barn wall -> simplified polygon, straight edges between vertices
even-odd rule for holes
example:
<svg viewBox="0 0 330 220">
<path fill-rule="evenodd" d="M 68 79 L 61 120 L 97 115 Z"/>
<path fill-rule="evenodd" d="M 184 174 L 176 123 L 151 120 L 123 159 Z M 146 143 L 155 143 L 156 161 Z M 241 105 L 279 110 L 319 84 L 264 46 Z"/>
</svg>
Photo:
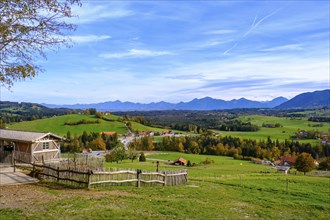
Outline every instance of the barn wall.
<svg viewBox="0 0 330 220">
<path fill-rule="evenodd" d="M 47 141 L 49 148 L 47 149 L 43 149 L 43 144 L 44 142 L 35 143 L 33 149 L 34 149 L 33 154 L 33 162 L 38 162 L 56 160 L 60 159 L 60 149 L 57 148 L 55 143 L 54 142 L 50 140 L 51 141 Z M 52 150 L 57 150 L 55 151 L 50 151 Z M 59 145 L 58 142 L 57 144 Z"/>
<path fill-rule="evenodd" d="M 14 142 L 15 146 L 15 150 L 14 155 L 15 153 L 15 159 L 16 159 L 27 162 L 31 162 L 31 143 L 18 142 L 16 141 Z"/>
</svg>

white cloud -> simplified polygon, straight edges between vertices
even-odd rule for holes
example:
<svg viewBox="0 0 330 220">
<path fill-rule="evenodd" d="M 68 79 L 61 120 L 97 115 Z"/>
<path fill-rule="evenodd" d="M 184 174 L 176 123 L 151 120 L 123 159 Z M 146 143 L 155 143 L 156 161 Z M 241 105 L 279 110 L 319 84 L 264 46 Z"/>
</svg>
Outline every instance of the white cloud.
<svg viewBox="0 0 330 220">
<path fill-rule="evenodd" d="M 111 38 L 111 36 L 107 35 L 83 35 L 79 36 L 72 36 L 69 38 L 73 39 L 71 40 L 77 43 L 83 43 L 94 42 L 106 40 Z"/>
<path fill-rule="evenodd" d="M 136 49 L 132 49 L 127 52 L 119 53 L 105 53 L 100 55 L 100 57 L 109 59 L 118 58 L 138 58 L 149 57 L 153 57 L 167 55 L 172 55 L 173 53 L 166 51 L 158 51 L 144 50 Z"/>
<path fill-rule="evenodd" d="M 283 51 L 294 51 L 301 50 L 303 49 L 301 45 L 299 44 L 287 44 L 289 45 L 285 45 L 274 47 L 269 48 L 261 50 L 262 51 L 268 52 Z"/>
</svg>

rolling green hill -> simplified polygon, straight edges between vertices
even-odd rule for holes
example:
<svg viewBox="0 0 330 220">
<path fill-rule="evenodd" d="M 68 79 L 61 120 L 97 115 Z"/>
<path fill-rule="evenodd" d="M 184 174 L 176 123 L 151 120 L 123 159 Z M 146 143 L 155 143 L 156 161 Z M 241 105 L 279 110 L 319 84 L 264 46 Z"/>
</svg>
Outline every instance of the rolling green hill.
<svg viewBox="0 0 330 220">
<path fill-rule="evenodd" d="M 21 130 L 33 131 L 42 132 L 51 132 L 60 135 L 65 135 L 69 130 L 72 135 L 76 134 L 81 135 L 84 131 L 91 132 L 95 132 L 112 131 L 116 132 L 120 134 L 124 133 L 128 131 L 126 127 L 123 123 L 116 121 L 111 121 L 99 120 L 102 122 L 98 124 L 82 124 L 73 126 L 63 125 L 69 121 L 74 121 L 72 122 L 83 120 L 83 119 L 88 120 L 92 120 L 94 121 L 98 119 L 94 116 L 88 115 L 69 114 L 71 115 L 66 115 L 37 120 L 31 121 L 27 121 L 8 125 L 8 129 Z"/>
<path fill-rule="evenodd" d="M 114 115 L 106 116 L 107 119 L 111 119 L 114 121 L 108 121 L 100 119 L 100 123 L 90 124 L 82 124 L 71 126 L 64 124 L 67 122 L 77 122 L 83 120 L 95 121 L 98 119 L 93 115 L 88 115 L 71 114 L 67 115 L 59 116 L 49 118 L 36 120 L 32 121 L 26 121 L 7 125 L 8 129 L 16 130 L 20 130 L 42 132 L 50 132 L 64 136 L 69 130 L 72 135 L 76 134 L 81 135 L 84 131 L 91 132 L 97 132 L 112 131 L 122 134 L 128 132 L 128 130 L 123 122 L 117 121 L 118 117 Z M 159 132 L 163 131 L 165 129 L 146 126 L 136 122 L 131 122 L 132 129 L 136 131 L 140 131 L 149 130 Z"/>
</svg>

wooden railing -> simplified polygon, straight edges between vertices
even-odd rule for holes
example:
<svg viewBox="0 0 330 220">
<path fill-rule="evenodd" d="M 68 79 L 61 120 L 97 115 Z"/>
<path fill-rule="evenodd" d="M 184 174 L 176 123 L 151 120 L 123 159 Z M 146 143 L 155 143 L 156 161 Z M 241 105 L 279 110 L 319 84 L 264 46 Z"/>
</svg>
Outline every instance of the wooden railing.
<svg viewBox="0 0 330 220">
<path fill-rule="evenodd" d="M 186 183 L 188 180 L 188 175 L 187 170 L 167 171 L 154 172 L 138 170 L 121 170 L 116 168 L 112 168 L 107 171 L 97 172 L 93 172 L 92 170 L 80 169 L 69 169 L 71 168 L 63 169 L 58 166 L 42 164 L 28 163 L 29 167 L 30 168 L 24 167 L 31 170 L 33 175 L 41 177 L 45 179 L 64 184 L 90 188 L 93 187 L 99 187 L 115 185 L 134 185 L 138 187 L 143 186 L 153 186 L 157 185 L 168 186 L 172 186 Z M 15 159 L 14 166 L 15 170 L 17 161 Z"/>
</svg>

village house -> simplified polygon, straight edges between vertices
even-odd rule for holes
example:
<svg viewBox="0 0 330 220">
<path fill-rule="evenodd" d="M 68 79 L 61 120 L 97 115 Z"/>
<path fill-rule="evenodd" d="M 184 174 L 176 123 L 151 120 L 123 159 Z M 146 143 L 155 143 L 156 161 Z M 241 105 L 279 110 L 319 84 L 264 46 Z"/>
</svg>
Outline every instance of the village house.
<svg viewBox="0 0 330 220">
<path fill-rule="evenodd" d="M 117 132 L 100 132 L 100 136 L 101 135 L 113 136 L 117 135 Z"/>
<path fill-rule="evenodd" d="M 290 156 L 282 156 L 280 159 L 280 164 L 278 165 L 285 166 L 293 166 L 296 162 L 296 157 Z"/>
<path fill-rule="evenodd" d="M 22 161 L 31 163 L 35 162 L 50 161 L 60 160 L 61 156 L 60 146 L 59 142 L 64 139 L 63 137 L 50 133 L 31 132 L 25 131 L 10 130 L 0 129 L 0 154 L 5 156 L 0 157 L 0 162 L 13 162 L 14 158 Z"/>
</svg>

